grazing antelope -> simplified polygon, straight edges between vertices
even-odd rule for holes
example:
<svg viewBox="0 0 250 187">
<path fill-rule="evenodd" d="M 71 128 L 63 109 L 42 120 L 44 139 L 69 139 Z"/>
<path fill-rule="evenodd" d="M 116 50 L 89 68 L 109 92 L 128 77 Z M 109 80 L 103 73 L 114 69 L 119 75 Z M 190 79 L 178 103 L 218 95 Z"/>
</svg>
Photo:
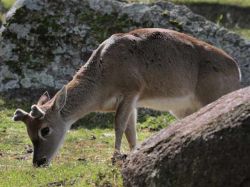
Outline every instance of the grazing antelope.
<svg viewBox="0 0 250 187">
<path fill-rule="evenodd" d="M 126 33 L 115 34 L 102 43 L 93 53 L 86 64 L 79 70 L 70 82 L 66 85 L 51 99 L 47 92 L 41 96 L 37 104 L 32 106 L 30 114 L 18 108 L 12 118 L 16 121 L 23 121 L 27 127 L 28 134 L 33 144 L 34 148 L 33 164 L 36 166 L 48 165 L 62 143 L 67 131 L 74 122 L 91 112 L 111 112 L 115 111 L 115 157 L 120 154 L 121 140 L 124 132 L 132 151 L 136 145 L 136 131 L 137 107 L 142 107 L 154 109 L 162 111 L 169 111 L 178 118 L 182 118 L 194 112 L 223 95 L 239 88 L 240 86 L 240 72 L 236 63 L 231 57 L 221 50 L 206 43 L 184 34 L 175 31 L 163 29 L 152 28 L 150 29 L 141 29 Z"/>
</svg>

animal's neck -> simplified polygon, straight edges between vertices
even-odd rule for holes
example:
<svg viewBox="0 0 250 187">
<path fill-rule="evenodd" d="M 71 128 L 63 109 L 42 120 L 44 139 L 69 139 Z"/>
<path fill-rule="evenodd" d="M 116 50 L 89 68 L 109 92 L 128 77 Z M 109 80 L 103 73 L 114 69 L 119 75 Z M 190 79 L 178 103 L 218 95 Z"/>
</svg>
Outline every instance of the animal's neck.
<svg viewBox="0 0 250 187">
<path fill-rule="evenodd" d="M 96 86 L 96 80 L 91 79 L 90 77 L 86 75 L 82 75 L 78 72 L 72 81 L 71 81 L 66 85 L 67 91 L 67 96 L 66 103 L 64 107 L 61 112 L 63 117 L 67 123 L 71 126 L 74 122 L 83 117 L 87 114 L 91 112 L 95 111 L 96 106 L 97 102 L 96 94 L 95 90 Z"/>
</svg>

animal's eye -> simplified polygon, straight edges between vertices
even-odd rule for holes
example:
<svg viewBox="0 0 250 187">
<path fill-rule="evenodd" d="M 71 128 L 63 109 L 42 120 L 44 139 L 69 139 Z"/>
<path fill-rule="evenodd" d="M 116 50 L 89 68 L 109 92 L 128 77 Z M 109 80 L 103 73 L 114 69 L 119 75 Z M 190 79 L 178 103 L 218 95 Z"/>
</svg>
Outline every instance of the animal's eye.
<svg viewBox="0 0 250 187">
<path fill-rule="evenodd" d="M 41 129 L 41 136 L 44 137 L 48 136 L 50 131 L 50 128 L 49 127 L 45 127 Z"/>
</svg>

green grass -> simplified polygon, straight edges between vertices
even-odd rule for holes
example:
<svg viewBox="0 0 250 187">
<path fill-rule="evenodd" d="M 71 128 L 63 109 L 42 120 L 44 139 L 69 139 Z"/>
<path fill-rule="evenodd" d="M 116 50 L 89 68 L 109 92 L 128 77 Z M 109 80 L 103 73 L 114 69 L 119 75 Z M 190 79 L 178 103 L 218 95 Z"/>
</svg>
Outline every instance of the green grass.
<svg viewBox="0 0 250 187">
<path fill-rule="evenodd" d="M 28 153 L 32 146 L 32 145 L 27 135 L 25 125 L 19 122 L 13 122 L 11 118 L 17 106 L 27 110 L 30 105 L 28 104 L 18 103 L 0 98 L 0 174 L 0 187 L 39 186 L 85 186 L 122 186 L 122 180 L 120 172 L 120 166 L 112 166 L 111 161 L 111 157 L 113 152 L 114 142 L 114 130 L 107 125 L 107 128 L 104 127 L 100 128 L 95 123 L 95 128 L 78 128 L 70 131 L 62 148 L 59 153 L 53 161 L 51 166 L 47 168 L 36 168 L 32 167 L 32 153 Z M 167 126 L 174 119 L 167 114 L 156 117 L 144 116 L 140 123 L 138 126 L 138 138 L 140 142 L 152 135 L 155 131 Z M 124 137 L 123 139 L 122 149 L 126 154 L 128 151 L 128 145 Z"/>
<path fill-rule="evenodd" d="M 8 9 L 14 4 L 15 0 L 0 0 L 0 2 L 4 7 L 4 8 Z"/>
<path fill-rule="evenodd" d="M 242 37 L 247 39 L 250 40 L 250 29 L 234 28 L 236 29 L 232 29 L 232 31 L 233 31 L 242 36 Z"/>
</svg>

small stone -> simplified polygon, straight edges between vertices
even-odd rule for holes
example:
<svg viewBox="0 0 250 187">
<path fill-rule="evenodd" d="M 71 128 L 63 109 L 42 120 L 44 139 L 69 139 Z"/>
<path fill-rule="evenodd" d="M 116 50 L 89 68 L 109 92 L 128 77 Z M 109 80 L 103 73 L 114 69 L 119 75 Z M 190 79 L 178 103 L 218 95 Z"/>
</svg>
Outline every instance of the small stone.
<svg viewBox="0 0 250 187">
<path fill-rule="evenodd" d="M 96 136 L 92 135 L 91 136 L 90 140 L 96 140 Z"/>
<path fill-rule="evenodd" d="M 85 158 L 78 158 L 77 161 L 83 162 L 87 162 L 87 159 Z"/>
<path fill-rule="evenodd" d="M 30 145 L 26 145 L 25 148 L 27 154 L 33 153 L 33 147 Z"/>
</svg>

